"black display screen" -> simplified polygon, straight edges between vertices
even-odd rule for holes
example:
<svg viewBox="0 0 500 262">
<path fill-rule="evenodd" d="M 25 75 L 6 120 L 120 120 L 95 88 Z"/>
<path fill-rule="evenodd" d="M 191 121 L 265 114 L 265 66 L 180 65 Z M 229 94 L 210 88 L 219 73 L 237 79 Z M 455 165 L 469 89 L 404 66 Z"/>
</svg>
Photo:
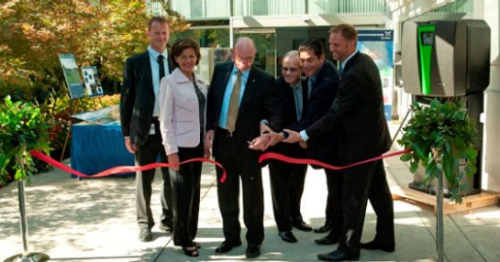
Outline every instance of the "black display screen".
<svg viewBox="0 0 500 262">
<path fill-rule="evenodd" d="M 423 32 L 421 33 L 422 45 L 431 45 L 433 44 L 434 34 L 435 33 L 429 32 Z"/>
</svg>

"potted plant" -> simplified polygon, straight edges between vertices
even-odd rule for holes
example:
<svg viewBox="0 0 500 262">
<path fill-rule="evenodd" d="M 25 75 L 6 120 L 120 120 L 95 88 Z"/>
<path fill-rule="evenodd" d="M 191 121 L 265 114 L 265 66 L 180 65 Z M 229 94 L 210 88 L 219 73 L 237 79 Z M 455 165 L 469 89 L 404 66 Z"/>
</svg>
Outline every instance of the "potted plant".
<svg viewBox="0 0 500 262">
<path fill-rule="evenodd" d="M 29 152 L 33 150 L 42 151 L 46 153 L 50 152 L 48 132 L 48 124 L 40 110 L 31 103 L 16 102 L 12 102 L 9 96 L 4 99 L 4 103 L 0 105 L 0 174 L 5 175 L 9 169 L 14 171 L 14 179 L 18 181 L 18 190 L 20 214 L 20 225 L 24 251 L 22 254 L 12 256 L 4 261 L 45 261 L 50 258 L 42 253 L 30 253 L 28 250 L 27 233 L 27 223 L 25 211 L 25 198 L 24 185 L 36 171 L 34 159 Z"/>
<path fill-rule="evenodd" d="M 424 180 L 426 185 L 437 180 L 436 200 L 437 204 L 437 237 L 438 261 L 443 261 L 443 174 L 448 183 L 451 195 L 451 199 L 461 204 L 463 192 L 466 187 L 464 177 L 469 177 L 476 173 L 476 161 L 478 154 L 476 144 L 479 136 L 476 128 L 471 121 L 463 104 L 450 99 L 442 102 L 436 98 L 427 107 L 415 102 L 412 107 L 414 115 L 403 129 L 404 134 L 398 143 L 411 152 L 401 155 L 400 160 L 410 163 L 410 172 L 415 173 L 421 164 L 425 169 Z"/>
</svg>

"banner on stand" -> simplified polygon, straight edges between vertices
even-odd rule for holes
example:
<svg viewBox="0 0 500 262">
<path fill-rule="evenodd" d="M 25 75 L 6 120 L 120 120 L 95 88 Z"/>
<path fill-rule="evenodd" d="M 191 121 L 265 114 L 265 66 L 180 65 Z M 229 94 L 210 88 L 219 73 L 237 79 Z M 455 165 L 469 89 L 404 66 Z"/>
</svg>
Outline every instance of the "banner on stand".
<svg viewBox="0 0 500 262">
<path fill-rule="evenodd" d="M 391 120 L 393 89 L 394 91 L 394 79 L 393 74 L 394 66 L 394 30 L 358 30 L 358 50 L 370 56 L 376 64 L 379 70 L 381 78 L 383 90 L 384 111 L 387 120 Z"/>
<path fill-rule="evenodd" d="M 70 99 L 73 99 L 85 97 L 85 93 L 84 88 L 81 81 L 80 72 L 73 54 L 59 54 L 59 57 L 65 78 L 69 91 L 70 95 Z"/>
<path fill-rule="evenodd" d="M 99 77 L 97 69 L 95 66 L 86 66 L 82 67 L 82 73 L 87 93 L 88 96 L 91 97 L 102 96 L 103 94 L 103 90 Z"/>
</svg>

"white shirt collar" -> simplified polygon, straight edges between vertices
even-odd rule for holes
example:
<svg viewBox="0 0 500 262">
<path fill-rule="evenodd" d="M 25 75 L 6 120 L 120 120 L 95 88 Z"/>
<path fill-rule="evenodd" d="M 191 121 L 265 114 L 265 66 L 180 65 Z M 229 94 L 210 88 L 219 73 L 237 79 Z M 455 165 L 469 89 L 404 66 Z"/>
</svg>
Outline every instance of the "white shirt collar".
<svg viewBox="0 0 500 262">
<path fill-rule="evenodd" d="M 151 45 L 149 45 L 147 49 L 150 54 L 151 55 L 152 55 L 155 60 L 157 60 L 159 55 L 163 55 L 164 58 L 168 58 L 168 53 L 166 47 L 162 53 L 160 53 L 151 47 Z"/>
<path fill-rule="evenodd" d="M 344 70 L 347 63 L 355 54 L 359 52 L 358 50 L 354 50 L 356 51 L 354 52 L 349 56 L 341 63 L 341 66 Z"/>
</svg>

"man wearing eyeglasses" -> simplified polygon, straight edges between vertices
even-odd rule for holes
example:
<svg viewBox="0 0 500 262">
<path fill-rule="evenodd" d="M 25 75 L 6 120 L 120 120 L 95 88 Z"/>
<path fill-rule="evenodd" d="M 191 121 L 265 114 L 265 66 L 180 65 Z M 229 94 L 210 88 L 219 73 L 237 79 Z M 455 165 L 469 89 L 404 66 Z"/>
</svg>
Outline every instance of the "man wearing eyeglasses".
<svg viewBox="0 0 500 262">
<path fill-rule="evenodd" d="M 304 100 L 302 117 L 294 123 L 290 125 L 283 124 L 291 130 L 302 130 L 308 127 L 327 113 L 333 102 L 338 90 L 340 79 L 338 72 L 332 62 L 325 59 L 325 49 L 323 43 L 316 39 L 310 39 L 301 43 L 298 51 L 301 69 L 307 78 L 307 84 L 301 86 L 308 91 L 303 93 Z M 329 245 L 338 243 L 342 232 L 343 221 L 342 202 L 342 171 L 325 170 L 327 181 L 328 192 L 325 224 L 313 231 L 317 233 L 322 233 L 331 232 L 325 237 L 315 240 L 316 243 L 322 245 Z M 326 136 L 319 136 L 301 145 L 303 148 L 307 147 L 307 157 L 331 164 L 338 164 L 335 147 L 337 136 L 331 133 Z M 268 130 L 269 133 L 265 135 L 271 137 L 266 145 L 259 148 L 254 146 L 253 149 L 265 150 L 268 146 L 272 145 L 281 146 L 277 143 L 285 138 L 286 133 L 283 132 L 278 134 Z M 252 145 L 258 145 L 260 140 L 255 138 Z M 283 113 L 290 111 L 285 109 Z M 290 154 L 284 152 L 285 156 Z M 289 73 L 289 67 L 286 73 Z M 283 240 L 283 234 L 280 234 Z M 289 174 L 282 174 L 285 176 Z"/>
<path fill-rule="evenodd" d="M 312 227 L 306 223 L 304 221 L 300 210 L 306 172 L 307 170 L 307 164 L 292 164 L 276 160 L 270 160 L 269 167 L 272 193 L 274 217 L 278 228 L 280 238 L 285 242 L 294 243 L 298 241 L 292 232 L 293 227 L 306 232 L 312 231 Z M 282 123 L 284 127 L 290 127 L 302 119 L 305 114 L 308 92 L 307 81 L 301 78 L 302 71 L 300 65 L 300 59 L 297 51 L 293 50 L 285 54 L 282 60 L 282 76 L 277 79 L 276 86 L 282 100 Z M 270 149 L 270 151 L 298 158 L 306 158 L 306 150 L 297 144 L 290 144 L 280 143 Z"/>
</svg>

